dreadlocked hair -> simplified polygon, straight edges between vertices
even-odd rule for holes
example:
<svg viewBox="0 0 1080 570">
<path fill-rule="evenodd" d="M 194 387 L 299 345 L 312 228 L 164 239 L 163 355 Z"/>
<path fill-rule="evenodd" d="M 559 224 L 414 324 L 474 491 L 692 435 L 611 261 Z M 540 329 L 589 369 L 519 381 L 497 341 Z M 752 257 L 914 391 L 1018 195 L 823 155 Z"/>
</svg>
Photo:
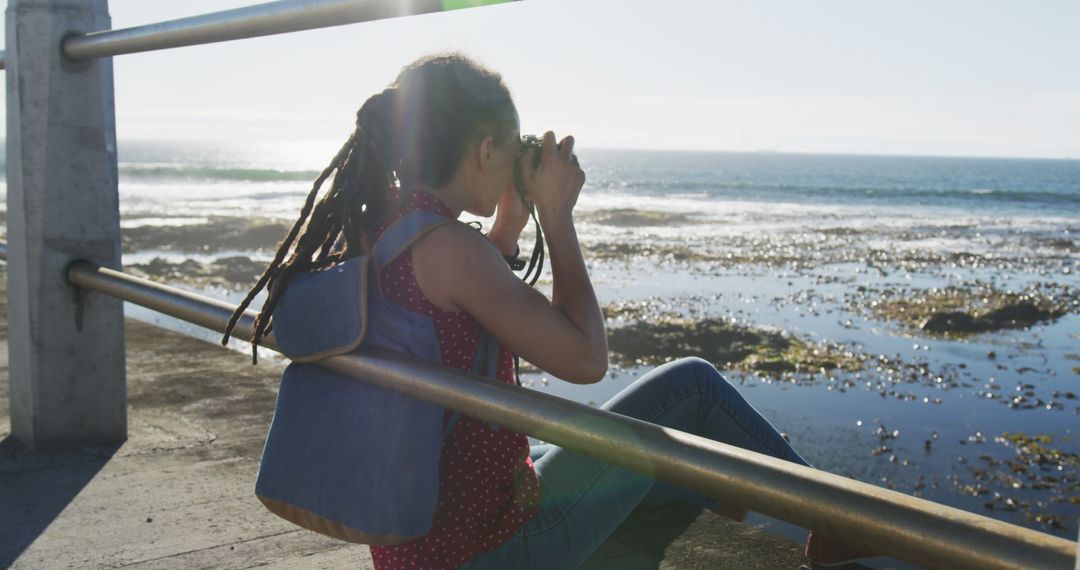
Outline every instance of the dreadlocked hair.
<svg viewBox="0 0 1080 570">
<path fill-rule="evenodd" d="M 459 53 L 426 56 L 404 68 L 394 83 L 367 100 L 357 113 L 355 130 L 313 184 L 298 217 L 262 275 L 232 315 L 222 339 L 224 346 L 252 300 L 265 288 L 269 294 L 251 328 L 252 360 L 256 364 L 258 343 L 273 328 L 272 314 L 290 278 L 299 273 L 323 267 L 368 251 L 371 232 L 401 203 L 390 204 L 389 189 L 421 183 L 436 188 L 448 182 L 474 140 L 492 134 L 498 143 L 505 143 L 517 129 L 518 121 L 512 98 L 500 76 Z M 333 176 L 328 192 L 317 200 L 323 184 Z M 399 202 L 405 199 L 404 193 L 399 193 Z"/>
</svg>

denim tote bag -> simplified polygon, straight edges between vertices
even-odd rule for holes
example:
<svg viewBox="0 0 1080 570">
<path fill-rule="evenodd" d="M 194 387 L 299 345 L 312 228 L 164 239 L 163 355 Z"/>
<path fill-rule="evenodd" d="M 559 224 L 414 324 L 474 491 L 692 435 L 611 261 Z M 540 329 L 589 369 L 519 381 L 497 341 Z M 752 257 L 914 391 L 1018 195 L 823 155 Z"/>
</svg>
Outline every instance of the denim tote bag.
<svg viewBox="0 0 1080 570">
<path fill-rule="evenodd" d="M 438 497 L 440 446 L 459 417 L 455 412 L 447 422 L 445 408 L 317 366 L 313 361 L 353 351 L 362 345 L 388 348 L 427 362 L 441 363 L 441 353 L 432 319 L 382 299 L 377 270 L 386 266 L 424 234 L 441 225 L 457 222 L 428 211 L 416 211 L 404 216 L 384 232 L 369 256 L 355 257 L 323 269 L 296 275 L 288 284 L 273 313 L 274 337 L 285 355 L 293 360 L 283 375 L 273 420 L 265 443 L 255 493 L 271 512 L 303 527 L 341 540 L 374 545 L 398 544 L 428 533 Z M 473 365 L 473 372 L 495 377 L 499 348 L 490 335 L 484 334 Z"/>
</svg>

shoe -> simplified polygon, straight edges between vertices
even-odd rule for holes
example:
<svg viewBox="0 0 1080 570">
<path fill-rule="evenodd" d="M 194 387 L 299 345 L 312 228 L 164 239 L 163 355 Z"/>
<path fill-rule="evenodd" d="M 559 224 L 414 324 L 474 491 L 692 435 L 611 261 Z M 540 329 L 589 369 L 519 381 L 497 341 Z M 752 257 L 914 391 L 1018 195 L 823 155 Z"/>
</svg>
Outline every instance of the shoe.
<svg viewBox="0 0 1080 570">
<path fill-rule="evenodd" d="M 825 567 L 834 567 L 852 563 L 860 559 L 876 557 L 881 555 L 869 549 L 857 546 L 811 531 L 808 536 L 805 552 L 805 555 L 814 566 Z"/>
</svg>

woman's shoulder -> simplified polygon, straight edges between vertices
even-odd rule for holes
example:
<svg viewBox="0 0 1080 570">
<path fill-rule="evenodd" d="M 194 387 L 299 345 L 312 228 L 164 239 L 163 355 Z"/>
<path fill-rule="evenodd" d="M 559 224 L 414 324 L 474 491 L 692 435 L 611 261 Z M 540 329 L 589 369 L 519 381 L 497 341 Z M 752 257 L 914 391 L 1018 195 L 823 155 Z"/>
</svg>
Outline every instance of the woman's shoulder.
<svg viewBox="0 0 1080 570">
<path fill-rule="evenodd" d="M 453 300 L 484 282 L 489 282 L 503 272 L 509 271 L 505 262 L 493 244 L 475 228 L 465 223 L 457 222 L 438 226 L 415 243 L 412 249 L 413 270 L 417 281 L 425 295 L 436 305 L 445 309 L 458 311 L 462 310 Z"/>
<path fill-rule="evenodd" d="M 501 257 L 493 244 L 474 226 L 456 220 L 451 223 L 439 225 L 417 240 L 414 246 L 414 261 L 418 256 L 425 259 L 429 258 L 440 265 L 446 265 L 454 263 L 464 266 L 473 266 L 487 258 L 498 258 L 501 262 Z"/>
</svg>

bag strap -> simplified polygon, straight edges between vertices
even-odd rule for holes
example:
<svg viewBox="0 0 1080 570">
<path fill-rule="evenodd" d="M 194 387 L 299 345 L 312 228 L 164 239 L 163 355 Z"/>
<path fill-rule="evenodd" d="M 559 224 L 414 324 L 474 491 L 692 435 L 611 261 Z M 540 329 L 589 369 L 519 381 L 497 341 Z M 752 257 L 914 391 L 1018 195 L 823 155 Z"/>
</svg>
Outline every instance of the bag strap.
<svg viewBox="0 0 1080 570">
<path fill-rule="evenodd" d="M 426 234 L 440 226 L 458 223 L 457 221 L 433 212 L 424 210 L 416 210 L 403 216 L 384 230 L 372 249 L 371 257 L 375 261 L 377 268 L 381 270 Z"/>
<path fill-rule="evenodd" d="M 451 414 L 444 426 L 442 441 L 446 442 L 445 441 L 450 435 L 456 425 L 463 415 L 459 412 L 455 411 L 451 411 Z"/>
<path fill-rule="evenodd" d="M 371 258 L 379 270 L 383 269 L 422 237 L 431 231 L 439 227 L 458 222 L 434 212 L 423 210 L 417 210 L 404 215 L 384 230 L 372 248 Z M 461 417 L 461 412 L 452 411 L 444 427 L 443 434 L 444 441 L 451 433 Z"/>
<path fill-rule="evenodd" d="M 485 330 L 481 330 L 476 353 L 471 368 L 473 373 L 494 378 L 497 373 L 500 349 L 499 345 L 493 336 Z M 461 418 L 462 414 L 456 411 L 452 411 L 444 427 L 444 440 L 448 437 L 455 426 Z M 493 431 L 499 431 L 499 426 L 493 423 L 488 423 Z"/>
</svg>

